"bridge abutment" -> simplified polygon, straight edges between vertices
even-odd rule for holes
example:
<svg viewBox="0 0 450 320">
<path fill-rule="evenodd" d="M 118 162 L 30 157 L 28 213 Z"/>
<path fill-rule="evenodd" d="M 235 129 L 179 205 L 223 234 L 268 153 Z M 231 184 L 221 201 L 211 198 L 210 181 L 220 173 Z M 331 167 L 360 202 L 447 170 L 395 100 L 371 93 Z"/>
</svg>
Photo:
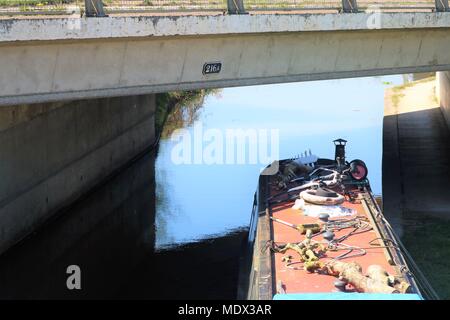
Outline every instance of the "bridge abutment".
<svg viewBox="0 0 450 320">
<path fill-rule="evenodd" d="M 139 154 L 151 147 L 155 140 L 155 95 L 142 95 L 140 96 L 122 97 L 14 106 L 0 107 L 0 254 L 42 225 L 58 211 L 67 206 L 107 178 Z"/>
<path fill-rule="evenodd" d="M 391 222 L 399 235 L 402 236 L 402 227 L 406 221 L 411 221 L 418 217 L 430 217 L 449 220 L 450 216 L 450 192 L 448 186 L 450 167 L 450 132 L 448 127 L 450 86 L 448 72 L 438 74 L 438 82 L 431 78 L 422 79 L 405 85 L 387 89 L 385 97 L 385 112 L 383 124 L 383 206 L 384 212 Z"/>
<path fill-rule="evenodd" d="M 442 72 L 437 72 L 436 77 L 437 75 L 436 88 L 436 95 L 438 99 L 440 107 L 449 128 L 450 130 L 450 71 L 444 71 Z"/>
</svg>

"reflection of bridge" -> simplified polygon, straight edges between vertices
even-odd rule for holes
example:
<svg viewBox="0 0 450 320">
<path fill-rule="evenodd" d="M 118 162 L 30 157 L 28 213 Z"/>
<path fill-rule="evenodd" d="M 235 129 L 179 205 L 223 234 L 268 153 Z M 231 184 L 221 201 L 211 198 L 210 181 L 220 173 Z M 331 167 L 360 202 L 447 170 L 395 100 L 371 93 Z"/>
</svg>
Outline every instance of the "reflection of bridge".
<svg viewBox="0 0 450 320">
<path fill-rule="evenodd" d="M 0 18 L 0 106 L 0 136 L 0 167 L 2 179 L 0 186 L 0 226 L 0 251 L 3 251 L 47 219 L 57 210 L 71 202 L 154 142 L 154 93 L 198 88 L 235 86 L 415 72 L 450 70 L 450 13 L 442 12 L 448 2 L 434 11 L 434 1 L 419 1 L 420 7 L 385 8 L 380 12 L 355 12 L 355 1 L 343 1 L 342 15 L 320 11 L 316 14 L 305 13 L 318 8 L 291 7 L 287 14 L 231 14 L 203 12 L 190 13 L 148 12 L 137 15 L 117 14 L 104 7 L 107 17 L 98 18 L 75 15 L 35 17 L 12 16 Z M 228 7 L 229 13 L 249 12 L 250 2 L 236 2 L 237 7 Z M 101 7 L 85 7 L 89 16 L 102 16 Z M 447 106 L 448 102 L 443 89 L 442 103 Z M 448 87 L 446 77 L 441 77 L 444 89 Z M 335 10 L 331 5 L 320 9 Z M 327 1 L 340 5 L 339 1 Z"/>
</svg>

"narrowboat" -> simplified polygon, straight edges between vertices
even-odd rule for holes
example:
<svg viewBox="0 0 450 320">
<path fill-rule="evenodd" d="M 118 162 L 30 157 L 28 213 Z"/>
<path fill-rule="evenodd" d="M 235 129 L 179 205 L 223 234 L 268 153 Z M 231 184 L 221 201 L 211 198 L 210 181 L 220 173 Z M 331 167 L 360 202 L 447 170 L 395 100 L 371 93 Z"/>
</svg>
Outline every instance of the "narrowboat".
<svg viewBox="0 0 450 320">
<path fill-rule="evenodd" d="M 367 167 L 364 161 L 357 159 L 347 162 L 346 157 L 346 139 L 333 140 L 335 147 L 335 159 L 318 158 L 309 151 L 295 158 L 277 161 L 264 169 L 259 177 L 259 185 L 255 194 L 248 236 L 244 242 L 239 278 L 238 299 L 263 300 L 418 300 L 438 298 L 384 216 L 370 186 Z"/>
</svg>

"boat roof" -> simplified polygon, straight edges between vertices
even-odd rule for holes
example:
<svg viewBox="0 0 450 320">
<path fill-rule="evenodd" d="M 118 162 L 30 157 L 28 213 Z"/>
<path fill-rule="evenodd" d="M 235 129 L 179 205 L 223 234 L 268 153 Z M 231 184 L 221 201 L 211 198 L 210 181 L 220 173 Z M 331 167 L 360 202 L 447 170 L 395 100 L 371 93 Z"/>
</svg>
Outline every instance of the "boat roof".
<svg viewBox="0 0 450 320">
<path fill-rule="evenodd" d="M 356 289 L 348 284 L 344 293 L 338 290 L 335 285 L 337 277 L 327 274 L 305 271 L 297 253 L 291 249 L 283 253 L 276 252 L 272 253 L 272 283 L 277 287 L 274 299 L 324 299 L 337 299 L 338 295 L 341 299 L 422 299 L 419 294 L 404 294 L 399 297 L 393 297 L 399 295 L 368 294 L 363 297 L 359 294 L 351 296 L 350 293 L 357 293 Z M 365 188 L 348 185 L 345 191 L 355 195 L 356 199 L 347 198 L 340 206 L 349 209 L 353 209 L 353 215 L 336 218 L 330 218 L 330 220 L 360 218 L 371 225 L 362 232 L 355 232 L 342 242 L 346 245 L 363 249 L 364 255 L 361 250 L 354 250 L 339 261 L 346 262 L 356 262 L 361 266 L 363 275 L 370 265 L 379 265 L 390 275 L 402 277 L 399 267 L 395 264 L 380 235 L 376 220 L 373 214 L 380 209 L 374 199 L 369 186 Z M 304 209 L 293 209 L 294 200 L 268 205 L 268 212 L 271 217 L 296 225 L 323 223 L 316 217 L 307 216 Z M 270 228 L 270 237 L 275 244 L 298 243 L 304 240 L 305 236 L 295 229 L 277 221 L 271 219 L 269 224 Z M 320 257 L 320 261 L 326 263 L 348 251 L 343 250 L 335 251 L 327 250 L 324 255 Z M 268 197 L 281 193 L 276 186 L 275 176 L 268 179 Z M 335 239 L 347 235 L 352 229 L 334 230 Z M 316 234 L 312 239 L 326 245 L 327 243 L 322 234 Z M 287 255 L 292 257 L 291 263 L 287 263 L 284 259 Z"/>
</svg>

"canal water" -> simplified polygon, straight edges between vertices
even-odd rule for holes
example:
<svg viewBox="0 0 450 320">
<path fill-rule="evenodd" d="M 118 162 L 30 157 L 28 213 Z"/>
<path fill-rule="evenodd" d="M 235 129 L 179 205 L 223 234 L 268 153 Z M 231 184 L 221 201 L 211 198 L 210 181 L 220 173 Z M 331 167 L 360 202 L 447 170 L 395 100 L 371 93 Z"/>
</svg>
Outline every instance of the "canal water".
<svg viewBox="0 0 450 320">
<path fill-rule="evenodd" d="M 180 142 L 168 136 L 160 140 L 159 148 L 138 160 L 112 179 L 61 213 L 44 227 L 0 258 L 0 298 L 89 298 L 212 299 L 232 299 L 236 297 L 238 266 L 241 243 L 250 219 L 253 198 L 262 164 L 208 164 L 201 160 L 193 164 L 177 164 L 174 158 L 174 150 Z M 347 159 L 361 158 L 369 166 L 369 177 L 374 193 L 381 196 L 381 168 L 384 91 L 387 86 L 403 83 L 402 76 L 376 77 L 222 89 L 219 94 L 208 96 L 192 121 L 184 129 L 193 136 L 195 128 L 225 133 L 227 129 L 278 130 L 280 158 L 289 158 L 308 150 L 322 157 L 334 157 L 333 139 L 342 138 L 348 140 Z M 79 265 L 82 276 L 82 289 L 69 291 L 66 287 L 66 268 L 70 265 Z"/>
</svg>

